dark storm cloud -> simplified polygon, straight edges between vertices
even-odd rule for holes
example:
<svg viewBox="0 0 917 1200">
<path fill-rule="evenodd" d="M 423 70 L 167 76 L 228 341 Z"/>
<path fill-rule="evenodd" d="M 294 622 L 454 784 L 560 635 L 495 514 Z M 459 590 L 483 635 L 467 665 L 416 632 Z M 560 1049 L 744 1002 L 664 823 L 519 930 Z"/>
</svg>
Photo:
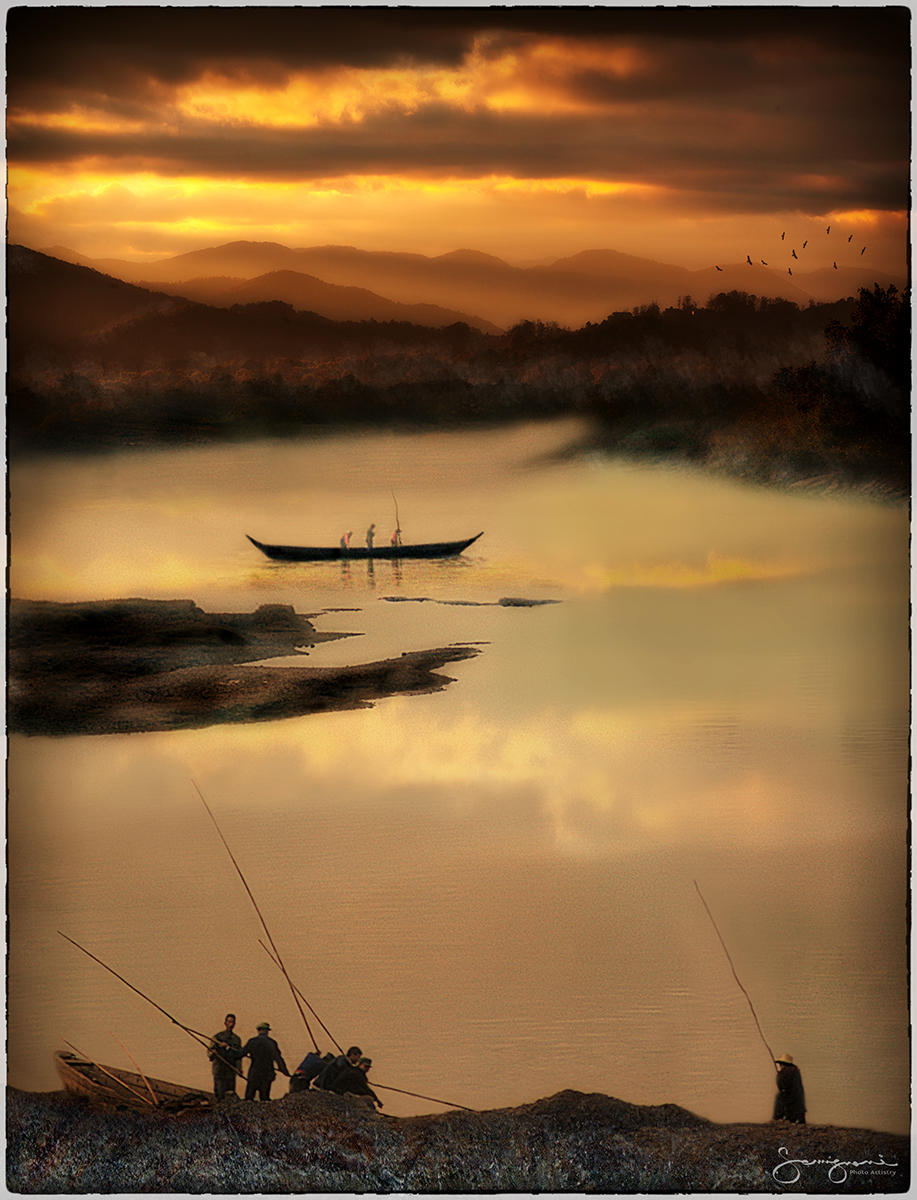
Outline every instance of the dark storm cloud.
<svg viewBox="0 0 917 1200">
<path fill-rule="evenodd" d="M 637 38 L 675 40 L 688 47 L 687 63 L 670 62 L 673 79 L 687 78 L 693 41 L 716 42 L 722 50 L 706 83 L 715 87 L 717 74 L 729 71 L 730 46 L 753 45 L 778 33 L 799 40 L 811 55 L 838 48 L 866 59 L 908 61 L 909 14 L 907 9 L 689 8 L 666 9 L 599 7 L 368 8 L 328 7 L 169 8 L 165 7 L 77 8 L 22 6 L 9 10 L 7 22 L 8 93 L 13 104 L 37 103 L 48 88 L 112 94 L 147 81 L 171 84 L 189 82 L 208 69 L 261 78 L 279 77 L 296 70 L 338 66 L 377 67 L 408 61 L 447 66 L 459 65 L 477 33 L 486 32 L 507 42 L 526 34 L 581 37 L 610 41 Z"/>
<path fill-rule="evenodd" d="M 870 155 L 861 146 L 859 158 L 845 158 L 843 184 L 839 183 L 837 156 L 851 149 L 822 136 L 817 121 L 794 149 L 778 132 L 747 147 L 742 127 L 729 126 L 715 139 L 693 113 L 670 111 L 668 119 L 646 128 L 634 120 L 596 120 L 583 123 L 578 117 L 464 113 L 439 106 L 425 109 L 412 116 L 379 115 L 349 126 L 303 130 L 235 128 L 217 139 L 206 126 L 180 133 L 116 134 L 80 133 L 61 129 L 9 131 L 8 155 L 18 163 L 83 162 L 121 172 L 156 170 L 165 174 L 289 181 L 369 174 L 422 175 L 473 178 L 492 174 L 531 178 L 584 179 L 643 182 L 678 191 L 708 193 L 708 203 L 750 211 L 770 209 L 776 197 L 786 197 L 799 209 L 820 212 L 842 201 L 856 207 L 899 208 L 907 206 L 907 178 L 898 165 Z"/>
<path fill-rule="evenodd" d="M 416 173 L 642 181 L 707 196 L 708 205 L 755 210 L 781 204 L 817 211 L 839 206 L 906 208 L 909 170 L 909 13 L 907 9 L 685 8 L 375 8 L 88 8 L 13 8 L 8 19 L 9 163 L 87 163 L 112 172 L 136 170 L 268 180 L 313 179 L 346 174 Z M 575 55 L 538 61 L 537 74 L 521 82 L 591 106 L 583 115 L 464 112 L 432 102 L 407 115 L 389 112 L 352 123 L 297 129 L 210 125 L 185 120 L 168 132 L 156 128 L 125 135 L 16 124 L 17 112 L 63 109 L 80 102 L 140 121 L 155 115 L 172 87 L 211 71 L 233 79 L 280 85 L 291 72 L 349 67 L 458 66 L 483 31 L 490 36 L 483 53 L 493 57 L 525 46 L 532 35 L 577 37 L 587 49 L 632 47 L 639 52 L 640 70 L 626 73 L 578 66 Z"/>
</svg>

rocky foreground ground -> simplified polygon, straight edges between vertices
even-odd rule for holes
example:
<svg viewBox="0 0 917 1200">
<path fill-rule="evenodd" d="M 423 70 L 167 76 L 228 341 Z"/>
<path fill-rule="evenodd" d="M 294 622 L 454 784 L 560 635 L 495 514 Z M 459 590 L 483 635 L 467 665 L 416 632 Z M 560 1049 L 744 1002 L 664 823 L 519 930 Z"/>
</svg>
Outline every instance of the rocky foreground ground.
<svg viewBox="0 0 917 1200">
<path fill-rule="evenodd" d="M 100 1109 L 63 1093 L 34 1094 L 7 1089 L 7 1182 L 10 1192 L 25 1194 L 150 1193 L 218 1194 L 389 1193 L 533 1193 L 897 1193 L 909 1190 L 909 1139 L 902 1136 L 824 1126 L 719 1125 L 673 1105 L 635 1106 L 607 1096 L 569 1091 L 517 1108 L 481 1112 L 459 1111 L 409 1118 L 386 1117 L 365 1106 L 359 1099 L 312 1092 L 290 1095 L 266 1104 L 229 1103 L 214 1110 L 177 1115 Z"/>
</svg>

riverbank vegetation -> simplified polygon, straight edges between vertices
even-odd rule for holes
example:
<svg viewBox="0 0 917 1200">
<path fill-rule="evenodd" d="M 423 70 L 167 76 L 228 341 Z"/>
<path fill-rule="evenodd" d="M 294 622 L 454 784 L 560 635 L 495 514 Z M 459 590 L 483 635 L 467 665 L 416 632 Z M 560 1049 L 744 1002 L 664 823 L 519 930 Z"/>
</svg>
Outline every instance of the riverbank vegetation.
<svg viewBox="0 0 917 1200">
<path fill-rule="evenodd" d="M 125 320 L 50 336 L 32 309 L 22 314 L 11 297 L 8 436 L 13 453 L 92 450 L 161 443 L 312 434 L 355 427 L 448 428 L 570 416 L 584 418 L 592 432 L 583 448 L 619 455 L 684 460 L 773 483 L 812 479 L 869 486 L 894 495 L 907 495 L 910 484 L 910 315 L 908 294 L 877 285 L 848 300 L 806 306 L 736 291 L 714 295 L 703 305 L 686 296 L 677 307 L 646 305 L 573 330 L 538 321 L 526 321 L 499 335 L 458 323 L 439 330 L 400 322 L 335 322 L 276 301 L 218 309 L 174 300 Z"/>
</svg>

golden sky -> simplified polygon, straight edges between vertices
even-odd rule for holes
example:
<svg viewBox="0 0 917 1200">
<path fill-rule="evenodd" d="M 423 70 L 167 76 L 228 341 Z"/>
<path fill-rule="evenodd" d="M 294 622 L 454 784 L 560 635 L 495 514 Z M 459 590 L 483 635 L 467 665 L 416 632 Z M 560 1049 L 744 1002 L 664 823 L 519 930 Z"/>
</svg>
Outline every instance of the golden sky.
<svg viewBox="0 0 917 1200">
<path fill-rule="evenodd" d="M 767 256 L 807 243 L 808 266 L 863 265 L 862 249 L 878 270 L 901 270 L 906 247 L 909 174 L 909 11 L 904 8 L 557 8 L 77 7 L 13 8 L 7 21 L 9 238 L 40 250 L 62 245 L 92 257 L 157 258 L 240 239 L 306 246 L 332 243 L 434 254 L 470 247 L 522 264 L 604 247 L 694 268 Z"/>
</svg>

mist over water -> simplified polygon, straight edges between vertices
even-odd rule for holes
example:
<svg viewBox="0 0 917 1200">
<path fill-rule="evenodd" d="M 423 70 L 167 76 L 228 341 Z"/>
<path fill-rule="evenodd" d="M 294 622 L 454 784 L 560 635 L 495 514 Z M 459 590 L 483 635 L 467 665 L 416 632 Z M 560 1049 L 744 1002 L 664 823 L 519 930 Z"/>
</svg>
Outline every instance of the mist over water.
<svg viewBox="0 0 917 1200">
<path fill-rule="evenodd" d="M 323 628 L 359 635 L 310 650 L 310 665 L 369 661 L 453 642 L 479 643 L 482 653 L 445 671 L 455 681 L 436 695 L 388 699 L 367 710 L 175 733 L 85 738 L 11 738 L 9 774 L 10 1084 L 43 1090 L 58 1087 L 50 1056 L 68 1040 L 97 1060 L 130 1067 L 114 1033 L 151 1075 L 208 1087 L 207 1058 L 184 1034 L 56 934 L 67 932 L 187 1024 L 212 1034 L 232 1009 L 244 1037 L 268 1019 L 292 1068 L 312 1045 L 282 978 L 257 942 L 262 930 L 190 781 L 200 784 L 240 862 L 293 978 L 340 1043 L 358 1042 L 374 1059 L 373 1080 L 478 1108 L 519 1104 L 571 1087 L 645 1104 L 673 1102 L 719 1121 L 769 1119 L 775 1086 L 766 1051 L 693 886 L 700 882 L 775 1053 L 792 1052 L 804 1074 L 810 1121 L 906 1131 L 909 1087 L 906 978 L 908 658 L 908 523 L 906 510 L 851 496 L 765 491 L 670 468 L 552 457 L 578 430 L 569 424 L 477 433 L 289 441 L 14 463 L 11 467 L 11 595 L 46 600 L 191 597 L 206 611 L 248 611 L 263 603 L 290 603 Z M 328 545 L 375 522 L 380 543 L 394 528 L 395 500 L 406 542 L 486 535 L 455 562 L 271 565 L 244 539 Z M 388 1113 L 430 1111 L 433 1105 L 383 1091 Z M 536 608 L 499 606 L 501 597 L 559 600 Z"/>
</svg>

